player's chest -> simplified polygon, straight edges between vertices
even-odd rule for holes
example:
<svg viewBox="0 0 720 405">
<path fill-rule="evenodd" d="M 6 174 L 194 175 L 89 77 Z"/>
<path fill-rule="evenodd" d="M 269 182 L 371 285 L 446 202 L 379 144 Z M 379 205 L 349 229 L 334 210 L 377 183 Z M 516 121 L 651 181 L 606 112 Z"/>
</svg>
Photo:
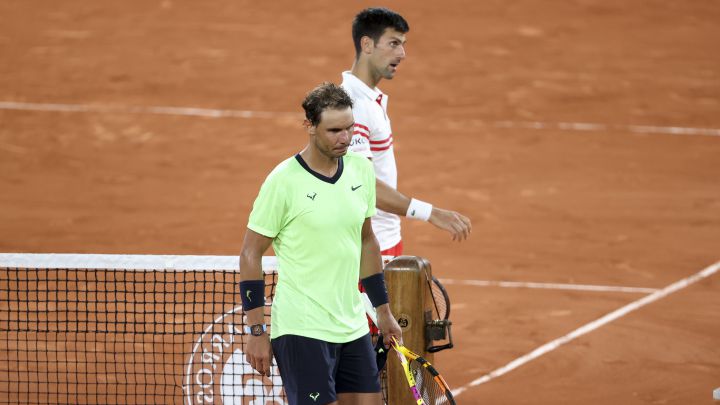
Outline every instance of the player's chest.
<svg viewBox="0 0 720 405">
<path fill-rule="evenodd" d="M 370 203 L 368 193 L 368 186 L 361 181 L 349 179 L 333 184 L 318 182 L 308 184 L 301 187 L 294 187 L 293 199 L 296 203 L 293 211 L 292 220 L 310 228 L 323 229 L 339 227 L 361 227 Z"/>
</svg>

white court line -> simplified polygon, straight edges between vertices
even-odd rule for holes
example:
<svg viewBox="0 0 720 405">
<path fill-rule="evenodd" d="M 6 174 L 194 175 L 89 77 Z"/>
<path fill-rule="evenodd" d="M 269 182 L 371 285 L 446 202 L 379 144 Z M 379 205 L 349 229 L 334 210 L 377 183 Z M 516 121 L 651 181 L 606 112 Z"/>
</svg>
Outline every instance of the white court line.
<svg viewBox="0 0 720 405">
<path fill-rule="evenodd" d="M 713 136 L 720 136 L 720 129 L 714 128 L 703 128 L 664 126 L 634 125 L 616 125 L 592 123 L 582 123 L 562 122 L 558 123 L 538 122 L 524 122 L 500 121 L 493 124 L 496 128 L 502 128 L 541 129 L 553 129 L 557 130 L 605 132 L 614 131 L 619 131 L 644 134 L 692 135 Z"/>
<path fill-rule="evenodd" d="M 720 262 L 718 262 L 693 275 L 676 282 L 608 314 L 575 330 L 568 334 L 543 345 L 537 348 L 531 352 L 512 361 L 504 366 L 497 369 L 463 386 L 452 391 L 453 395 L 457 396 L 470 388 L 483 384 L 503 375 L 577 338 L 620 318 L 629 313 L 687 287 L 701 280 L 710 276 L 720 270 Z"/>
<path fill-rule="evenodd" d="M 640 287 L 611 286 L 601 285 L 574 284 L 552 283 L 525 282 L 503 281 L 476 280 L 439 279 L 443 285 L 462 285 L 486 287 L 520 288 L 541 289 L 549 289 L 570 290 L 583 291 L 606 292 L 642 293 L 649 294 L 657 291 L 657 289 Z"/>
<path fill-rule="evenodd" d="M 96 105 L 53 103 L 40 103 L 5 101 L 0 101 L 0 110 L 14 110 L 44 112 L 109 113 L 145 114 L 184 116 L 211 118 L 241 118 L 245 119 L 258 118 L 266 119 L 289 118 L 303 118 L 300 113 L 221 109 L 215 109 L 191 107 L 149 106 Z M 590 131 L 597 132 L 618 131 L 645 134 L 720 136 L 720 128 L 704 128 L 634 125 L 615 125 L 592 123 L 582 123 L 562 122 L 558 123 L 540 122 L 495 121 L 488 125 L 498 128 L 510 128 L 533 129 L 537 130 L 550 129 L 576 131 Z"/>
<path fill-rule="evenodd" d="M 138 106 L 104 105 L 68 104 L 48 103 L 32 103 L 5 101 L 0 101 L 0 110 L 13 110 L 43 112 L 101 113 L 151 114 L 158 115 L 167 115 L 212 118 L 261 118 L 265 119 L 286 118 L 302 118 L 302 114 L 296 113 L 242 110 L 220 109 L 214 109 L 190 107 L 155 106 Z"/>
</svg>

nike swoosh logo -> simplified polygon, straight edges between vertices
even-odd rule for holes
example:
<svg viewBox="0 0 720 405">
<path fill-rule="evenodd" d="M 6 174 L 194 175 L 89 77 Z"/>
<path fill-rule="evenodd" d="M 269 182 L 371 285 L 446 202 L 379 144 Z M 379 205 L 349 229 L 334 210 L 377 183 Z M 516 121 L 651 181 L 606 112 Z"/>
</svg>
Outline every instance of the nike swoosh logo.
<svg viewBox="0 0 720 405">
<path fill-rule="evenodd" d="M 351 190 L 354 191 L 363 186 L 361 185 L 357 185 L 359 186 L 351 186 Z"/>
<path fill-rule="evenodd" d="M 246 292 L 246 296 L 249 301 L 253 301 L 252 300 L 250 296 L 252 292 L 253 291 L 249 290 L 247 291 Z"/>
</svg>

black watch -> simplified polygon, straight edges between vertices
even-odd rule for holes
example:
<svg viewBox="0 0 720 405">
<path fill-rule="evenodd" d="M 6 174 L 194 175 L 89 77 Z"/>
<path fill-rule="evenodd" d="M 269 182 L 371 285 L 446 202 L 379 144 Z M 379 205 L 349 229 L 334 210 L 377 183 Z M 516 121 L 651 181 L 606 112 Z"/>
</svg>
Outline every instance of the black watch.
<svg viewBox="0 0 720 405">
<path fill-rule="evenodd" d="M 245 333 L 249 333 L 253 336 L 260 336 L 262 335 L 266 332 L 267 328 L 266 324 L 254 324 L 256 325 L 246 326 L 244 328 Z"/>
</svg>

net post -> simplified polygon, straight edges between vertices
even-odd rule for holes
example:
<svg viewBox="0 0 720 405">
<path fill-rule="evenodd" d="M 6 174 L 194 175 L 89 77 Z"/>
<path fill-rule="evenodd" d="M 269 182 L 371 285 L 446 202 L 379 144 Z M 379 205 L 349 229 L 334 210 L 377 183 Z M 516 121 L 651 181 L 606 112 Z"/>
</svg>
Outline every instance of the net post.
<svg viewBox="0 0 720 405">
<path fill-rule="evenodd" d="M 430 305 L 431 299 L 429 290 L 427 286 L 427 280 L 431 278 L 431 267 L 428 260 L 420 257 L 412 256 L 399 256 L 388 263 L 384 268 L 386 281 L 390 298 L 390 308 L 402 329 L 404 345 L 432 362 L 433 360 L 432 354 L 425 351 L 427 344 L 425 333 L 425 322 L 431 315 Z M 388 405 L 395 405 L 406 404 L 415 402 L 407 386 L 407 381 L 399 362 L 389 360 L 387 364 L 388 392 Z M 395 352 L 388 355 L 395 356 Z"/>
</svg>

